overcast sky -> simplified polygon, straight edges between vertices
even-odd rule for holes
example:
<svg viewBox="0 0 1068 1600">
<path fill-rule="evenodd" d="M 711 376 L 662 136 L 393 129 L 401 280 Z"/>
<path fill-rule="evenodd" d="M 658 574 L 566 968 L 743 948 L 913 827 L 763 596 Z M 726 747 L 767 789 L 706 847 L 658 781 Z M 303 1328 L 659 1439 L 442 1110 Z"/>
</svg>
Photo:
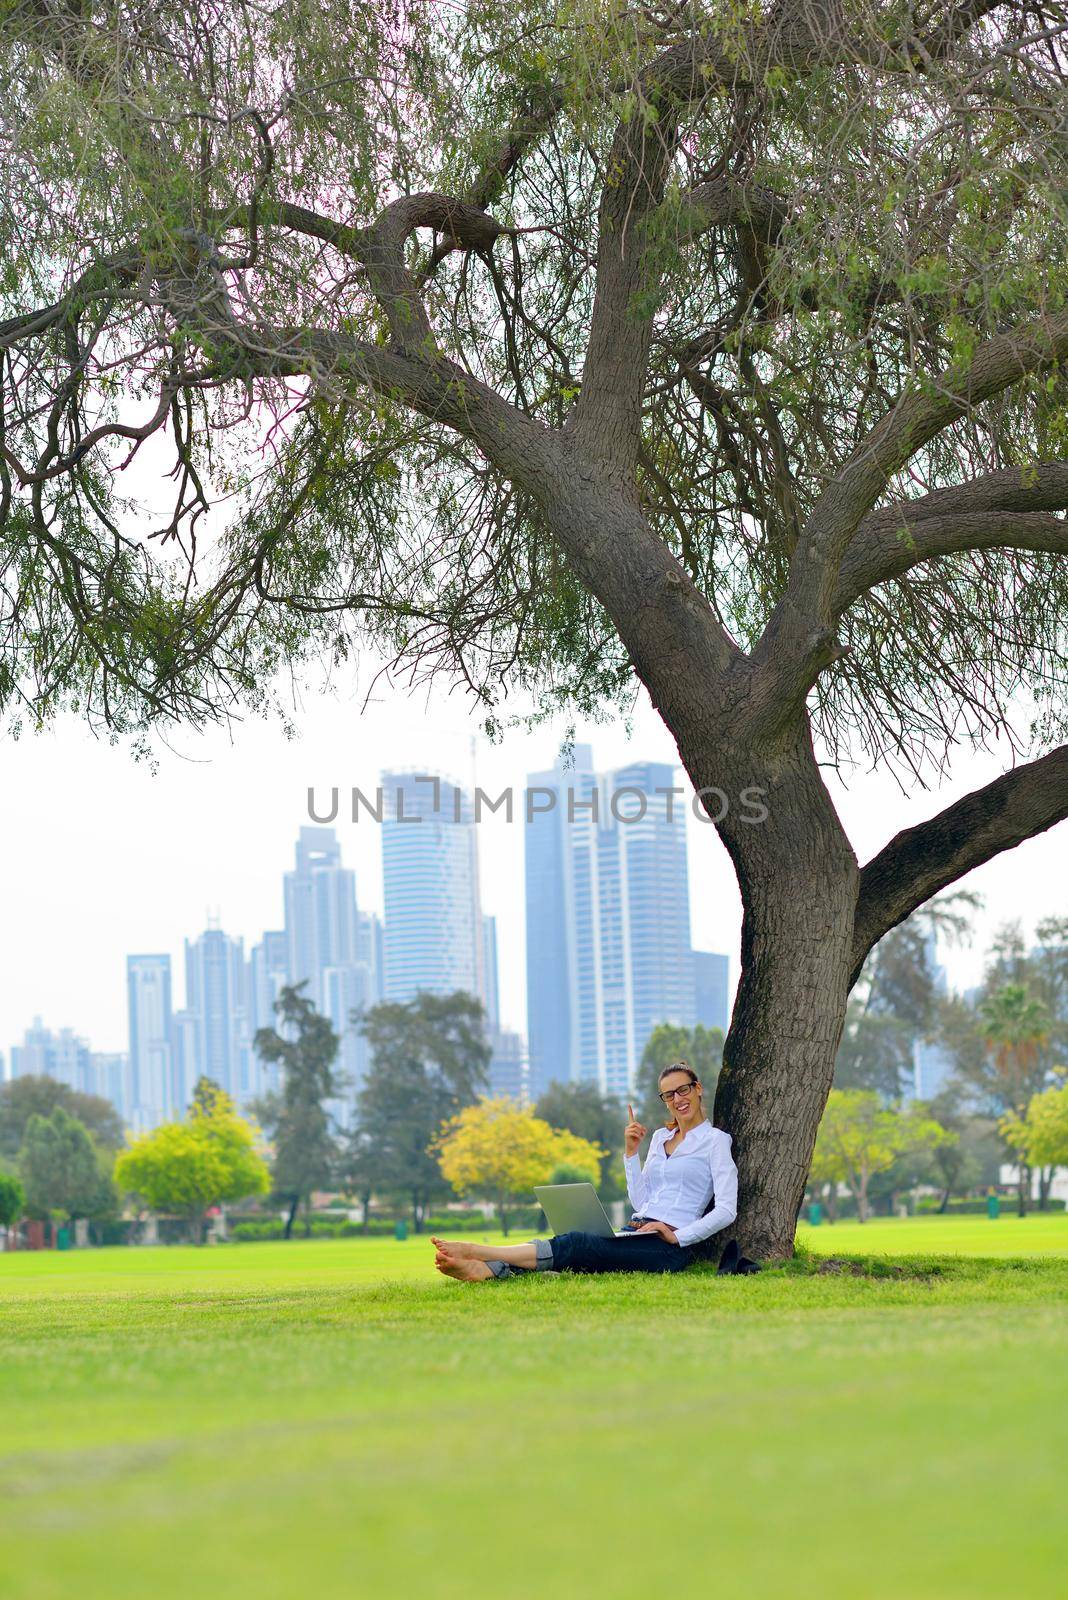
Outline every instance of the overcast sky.
<svg viewBox="0 0 1068 1600">
<path fill-rule="evenodd" d="M 128 952 L 170 951 L 175 962 L 175 1004 L 183 993 L 182 940 L 202 931 L 210 914 L 250 945 L 265 928 L 282 926 L 282 874 L 290 865 L 309 787 L 374 790 L 383 767 L 414 765 L 470 784 L 473 777 L 491 794 L 553 763 L 565 723 L 509 735 L 497 746 L 480 738 L 460 692 L 413 696 L 382 687 L 364 710 L 361 696 L 308 693 L 296 714 L 300 736 L 287 742 L 276 724 L 255 722 L 157 745 L 158 771 L 135 763 L 126 748 L 95 740 L 74 720 L 6 744 L 0 827 L 6 868 L 0 936 L 0 1048 L 6 1057 L 36 1014 L 52 1027 L 71 1026 L 100 1051 L 127 1048 L 124 960 Z M 976 979 L 990 931 L 1005 919 L 1020 918 L 1028 933 L 1041 916 L 1064 911 L 1068 867 L 1068 827 L 1063 826 L 988 864 L 965 880 L 986 897 L 972 949 L 947 955 L 951 981 L 962 987 Z M 832 788 L 862 862 L 900 828 L 914 824 L 1003 769 L 1001 759 L 960 753 L 951 785 L 904 795 L 889 774 L 861 775 Z M 486 818 L 479 830 L 484 909 L 498 916 L 503 1020 L 525 1032 L 523 872 L 523 827 Z M 729 861 L 711 826 L 688 820 L 692 931 L 696 946 L 727 951 L 736 977 L 740 910 Z M 599 770 L 641 758 L 676 761 L 673 743 L 644 697 L 628 730 L 620 721 L 577 729 L 592 745 Z M 381 911 L 380 847 L 377 826 L 365 817 L 354 825 L 343 811 L 337 825 L 345 862 L 356 869 L 359 905 Z"/>
</svg>

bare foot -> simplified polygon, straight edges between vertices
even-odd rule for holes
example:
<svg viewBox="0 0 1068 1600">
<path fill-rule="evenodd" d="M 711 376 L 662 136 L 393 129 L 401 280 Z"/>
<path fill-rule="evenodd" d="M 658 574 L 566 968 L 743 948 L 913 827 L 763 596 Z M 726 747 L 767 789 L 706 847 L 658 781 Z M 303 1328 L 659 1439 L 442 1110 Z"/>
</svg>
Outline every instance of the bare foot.
<svg viewBox="0 0 1068 1600">
<path fill-rule="evenodd" d="M 443 1252 L 456 1260 L 481 1259 L 479 1252 L 480 1247 L 469 1242 L 461 1241 L 448 1241 L 432 1236 L 432 1242 L 438 1251 Z"/>
<path fill-rule="evenodd" d="M 444 1275 L 466 1282 L 482 1281 L 493 1276 L 488 1265 L 482 1261 L 464 1258 L 455 1258 L 440 1251 L 436 1258 L 437 1269 Z"/>
</svg>

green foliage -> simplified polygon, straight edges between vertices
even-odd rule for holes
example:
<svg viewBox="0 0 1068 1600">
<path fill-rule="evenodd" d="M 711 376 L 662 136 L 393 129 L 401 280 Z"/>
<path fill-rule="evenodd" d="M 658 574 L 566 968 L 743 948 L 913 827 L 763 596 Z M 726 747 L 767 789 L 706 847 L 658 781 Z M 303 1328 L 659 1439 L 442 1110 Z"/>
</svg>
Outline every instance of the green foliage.
<svg viewBox="0 0 1068 1600">
<path fill-rule="evenodd" d="M 863 1090 L 832 1090 L 818 1131 L 811 1172 L 815 1183 L 846 1183 L 856 1199 L 860 1221 L 867 1221 L 869 1185 L 873 1175 L 887 1171 L 907 1152 L 919 1152 L 955 1142 L 957 1137 L 939 1125 L 918 1102 L 904 1112 L 885 1106 L 874 1092 Z"/>
<path fill-rule="evenodd" d="M 115 1181 L 124 1191 L 138 1196 L 152 1211 L 185 1216 L 195 1242 L 201 1237 L 204 1214 L 210 1207 L 268 1192 L 270 1185 L 268 1167 L 255 1148 L 256 1129 L 237 1114 L 229 1097 L 209 1080 L 201 1079 L 185 1122 L 167 1123 L 136 1139 L 115 1161 Z"/>
<path fill-rule="evenodd" d="M 357 1097 L 357 1120 L 364 1143 L 356 1164 L 372 1187 L 394 1197 L 406 1196 L 416 1230 L 421 1229 L 430 1202 L 449 1193 L 432 1146 L 442 1125 L 476 1100 L 485 1086 L 491 1053 L 483 1034 L 483 1010 L 478 1000 L 462 992 L 441 996 L 420 992 L 412 1002 L 385 1002 L 366 1011 L 360 1024 L 371 1049 L 372 1068 Z"/>
<path fill-rule="evenodd" d="M 0 1227 L 8 1228 L 18 1222 L 25 1210 L 26 1198 L 24 1189 L 18 1178 L 11 1174 L 0 1172 Z"/>
<path fill-rule="evenodd" d="M 648 517 L 747 648 L 781 595 L 798 528 L 822 487 L 896 397 L 927 391 L 943 368 L 964 369 L 982 339 L 1063 306 L 1067 290 L 1057 47 L 986 11 L 939 46 L 919 36 L 941 24 L 933 12 L 856 0 L 847 8 L 852 44 L 834 64 L 770 59 L 762 12 L 734 1 L 667 12 L 589 1 L 480 0 L 405 16 L 366 0 L 303 0 L 284 7 L 162 7 L 148 41 L 128 9 L 10 7 L 0 51 L 0 139 L 10 200 L 0 213 L 0 314 L 9 319 L 63 302 L 55 317 L 13 336 L 7 452 L 42 475 L 38 503 L 17 476 L 4 519 L 0 571 L 12 603 L 0 616 L 0 703 L 33 727 L 68 707 L 117 729 L 221 716 L 230 700 L 265 707 L 279 669 L 349 660 L 363 641 L 420 669 L 443 668 L 469 681 L 494 729 L 513 686 L 536 692 L 541 707 L 630 702 L 635 679 L 612 623 L 557 551 L 545 512 L 467 442 L 384 386 L 372 395 L 351 342 L 380 350 L 387 336 L 359 249 L 386 195 L 472 192 L 507 229 L 495 249 L 449 252 L 429 269 L 432 245 L 414 243 L 437 358 L 480 376 L 521 413 L 561 427 L 582 392 L 601 201 L 624 181 L 613 140 L 639 129 L 650 150 L 683 118 L 664 201 L 642 224 L 643 272 L 628 310 L 652 324 L 640 487 Z M 1065 725 L 1053 688 L 1063 656 L 1064 573 L 1053 553 L 987 550 L 949 557 L 854 604 L 843 621 L 845 652 L 815 690 L 817 720 L 835 752 L 856 733 L 879 756 L 939 748 L 947 693 L 972 736 L 1010 718 L 1012 695 L 1031 690 L 1043 738 Z M 1068 436 L 1065 375 L 1055 367 L 968 412 L 923 449 L 892 487 L 901 494 L 1063 457 Z M 80 450 L 86 416 L 99 426 L 164 428 L 177 457 L 177 500 L 149 545 L 121 491 L 129 433 Z M 692 190 L 735 170 L 783 211 L 777 227 L 703 227 Z M 693 52 L 682 107 L 650 77 L 654 62 Z M 192 536 L 213 501 L 232 513 L 223 537 L 192 552 Z M 284 206 L 321 214 L 311 232 L 290 225 Z M 253 346 L 229 336 L 255 306 Z M 197 580 L 168 558 L 181 538 Z M 500 163 L 505 129 L 522 159 Z"/>
<path fill-rule="evenodd" d="M 253 1046 L 262 1061 L 283 1069 L 281 1094 L 265 1099 L 260 1106 L 261 1120 L 275 1143 L 272 1176 L 274 1192 L 291 1203 L 290 1227 L 298 1204 L 309 1205 L 312 1190 L 328 1187 L 334 1172 L 337 1153 L 326 1103 L 337 1095 L 341 1087 L 333 1068 L 340 1042 L 328 1019 L 320 1014 L 302 991 L 305 984 L 283 987 L 274 1008 L 279 1018 L 279 1030 L 264 1028 L 257 1031 Z"/>
<path fill-rule="evenodd" d="M 1008 1141 L 1029 1166 L 1053 1167 L 1068 1166 L 1068 1082 L 1057 1087 L 1032 1096 L 1024 1118 L 1010 1116 L 1004 1120 L 1002 1126 Z"/>
<path fill-rule="evenodd" d="M 0 1160 L 17 1158 L 29 1118 L 35 1114 L 48 1118 L 59 1107 L 83 1124 L 102 1148 L 116 1150 L 123 1144 L 123 1124 L 110 1102 L 100 1097 L 74 1090 L 59 1081 L 43 1076 L 25 1075 L 0 1085 Z"/>
<path fill-rule="evenodd" d="M 56 1214 L 68 1219 L 104 1216 L 116 1209 L 116 1198 L 110 1175 L 112 1161 L 110 1153 L 99 1151 L 86 1127 L 60 1105 L 47 1118 L 38 1113 L 31 1114 L 26 1124 L 19 1159 L 19 1172 L 25 1191 L 25 1205 L 28 1216 L 44 1219 Z"/>
</svg>

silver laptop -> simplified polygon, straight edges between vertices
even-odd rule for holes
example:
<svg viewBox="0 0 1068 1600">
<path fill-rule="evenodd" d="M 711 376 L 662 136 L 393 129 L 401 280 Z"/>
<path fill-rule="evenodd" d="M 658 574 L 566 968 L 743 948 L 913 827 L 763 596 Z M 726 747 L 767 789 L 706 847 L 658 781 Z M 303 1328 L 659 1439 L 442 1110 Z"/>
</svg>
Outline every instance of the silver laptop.
<svg viewBox="0 0 1068 1600">
<path fill-rule="evenodd" d="M 620 1235 L 613 1227 L 592 1183 L 580 1182 L 535 1187 L 534 1192 L 554 1233 L 560 1234 L 572 1231 L 581 1231 L 605 1238 L 634 1236 L 633 1231 L 625 1230 Z"/>
</svg>

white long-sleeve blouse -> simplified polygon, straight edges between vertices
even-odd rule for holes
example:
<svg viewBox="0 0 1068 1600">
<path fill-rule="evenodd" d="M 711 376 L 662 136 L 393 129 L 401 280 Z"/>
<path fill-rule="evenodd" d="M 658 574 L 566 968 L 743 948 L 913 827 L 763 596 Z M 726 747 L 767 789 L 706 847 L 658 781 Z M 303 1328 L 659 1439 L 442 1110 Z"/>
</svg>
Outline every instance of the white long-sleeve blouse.
<svg viewBox="0 0 1068 1600">
<path fill-rule="evenodd" d="M 669 1156 L 663 1146 L 675 1130 L 661 1126 L 654 1132 L 644 1167 L 637 1154 L 625 1158 L 628 1196 L 636 1214 L 668 1223 L 682 1246 L 697 1244 L 727 1226 L 736 1219 L 738 1174 L 731 1152 L 732 1137 L 705 1120 L 688 1131 Z M 705 1212 L 714 1194 L 715 1202 L 712 1211 Z"/>
</svg>

